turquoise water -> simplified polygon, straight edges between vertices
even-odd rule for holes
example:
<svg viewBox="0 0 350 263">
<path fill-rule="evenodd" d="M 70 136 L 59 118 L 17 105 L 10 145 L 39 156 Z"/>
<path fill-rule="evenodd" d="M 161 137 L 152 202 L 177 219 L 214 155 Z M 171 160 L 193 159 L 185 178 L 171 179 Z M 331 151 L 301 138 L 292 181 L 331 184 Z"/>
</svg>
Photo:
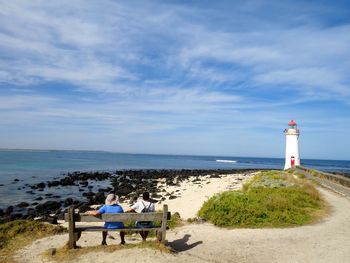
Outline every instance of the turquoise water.
<svg viewBox="0 0 350 263">
<path fill-rule="evenodd" d="M 280 158 L 229 157 L 227 156 L 197 156 L 175 155 L 128 154 L 104 152 L 80 151 L 40 151 L 18 150 L 0 150 L 0 207 L 28 198 L 28 194 L 21 188 L 27 183 L 32 184 L 37 183 L 55 178 L 63 177 L 65 173 L 76 171 L 114 171 L 124 169 L 241 169 L 245 168 L 254 169 L 283 169 L 284 159 Z M 350 173 L 350 161 L 324 160 L 309 160 L 303 159 L 301 163 L 304 166 L 324 171 L 337 171 Z M 76 195 L 76 189 L 69 187 L 63 187 L 59 189 L 44 190 L 54 193 L 58 191 L 62 195 L 67 197 Z M 98 186 L 106 186 L 100 181 Z M 18 179 L 19 181 L 15 183 L 13 179 Z"/>
</svg>

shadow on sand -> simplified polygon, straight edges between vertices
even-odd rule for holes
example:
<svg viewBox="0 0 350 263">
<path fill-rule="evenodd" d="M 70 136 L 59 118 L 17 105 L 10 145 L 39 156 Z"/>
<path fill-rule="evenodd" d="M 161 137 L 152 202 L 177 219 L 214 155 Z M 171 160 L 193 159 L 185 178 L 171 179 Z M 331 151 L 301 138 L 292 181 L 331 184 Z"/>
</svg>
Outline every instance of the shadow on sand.
<svg viewBox="0 0 350 263">
<path fill-rule="evenodd" d="M 171 247 L 175 252 L 181 252 L 189 250 L 197 246 L 198 245 L 203 243 L 203 241 L 198 241 L 191 244 L 188 244 L 189 238 L 192 236 L 188 234 L 185 234 L 183 238 L 172 241 L 167 243 L 167 246 Z"/>
</svg>

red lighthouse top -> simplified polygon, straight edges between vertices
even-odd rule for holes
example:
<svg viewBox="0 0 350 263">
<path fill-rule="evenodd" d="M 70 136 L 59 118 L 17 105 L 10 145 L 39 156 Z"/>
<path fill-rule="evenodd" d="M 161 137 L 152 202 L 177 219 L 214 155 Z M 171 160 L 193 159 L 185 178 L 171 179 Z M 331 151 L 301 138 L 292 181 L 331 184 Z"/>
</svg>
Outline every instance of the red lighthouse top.
<svg viewBox="0 0 350 263">
<path fill-rule="evenodd" d="M 297 125 L 295 121 L 293 120 L 291 120 L 288 124 L 288 126 L 296 126 Z"/>
</svg>

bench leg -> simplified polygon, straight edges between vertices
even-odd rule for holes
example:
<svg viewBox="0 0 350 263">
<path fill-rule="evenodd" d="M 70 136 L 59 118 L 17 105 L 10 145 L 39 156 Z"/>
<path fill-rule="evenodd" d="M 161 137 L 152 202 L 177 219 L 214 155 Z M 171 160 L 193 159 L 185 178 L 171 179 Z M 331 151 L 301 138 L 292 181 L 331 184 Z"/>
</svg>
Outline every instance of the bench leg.
<svg viewBox="0 0 350 263">
<path fill-rule="evenodd" d="M 160 243 L 162 240 L 162 233 L 159 229 L 157 232 L 157 239 Z"/>
</svg>

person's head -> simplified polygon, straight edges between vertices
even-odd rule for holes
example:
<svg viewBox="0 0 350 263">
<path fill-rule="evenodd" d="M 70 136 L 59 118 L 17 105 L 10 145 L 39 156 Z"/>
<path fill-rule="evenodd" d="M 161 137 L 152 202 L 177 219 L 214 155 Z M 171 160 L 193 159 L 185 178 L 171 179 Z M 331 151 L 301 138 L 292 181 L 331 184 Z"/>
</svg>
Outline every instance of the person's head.
<svg viewBox="0 0 350 263">
<path fill-rule="evenodd" d="M 143 195 L 143 200 L 148 201 L 150 198 L 150 193 L 148 192 L 144 192 Z"/>
<path fill-rule="evenodd" d="M 116 195 L 112 193 L 110 194 L 108 194 L 106 198 L 105 203 L 107 205 L 111 205 L 118 204 L 119 200 L 119 197 Z"/>
</svg>

